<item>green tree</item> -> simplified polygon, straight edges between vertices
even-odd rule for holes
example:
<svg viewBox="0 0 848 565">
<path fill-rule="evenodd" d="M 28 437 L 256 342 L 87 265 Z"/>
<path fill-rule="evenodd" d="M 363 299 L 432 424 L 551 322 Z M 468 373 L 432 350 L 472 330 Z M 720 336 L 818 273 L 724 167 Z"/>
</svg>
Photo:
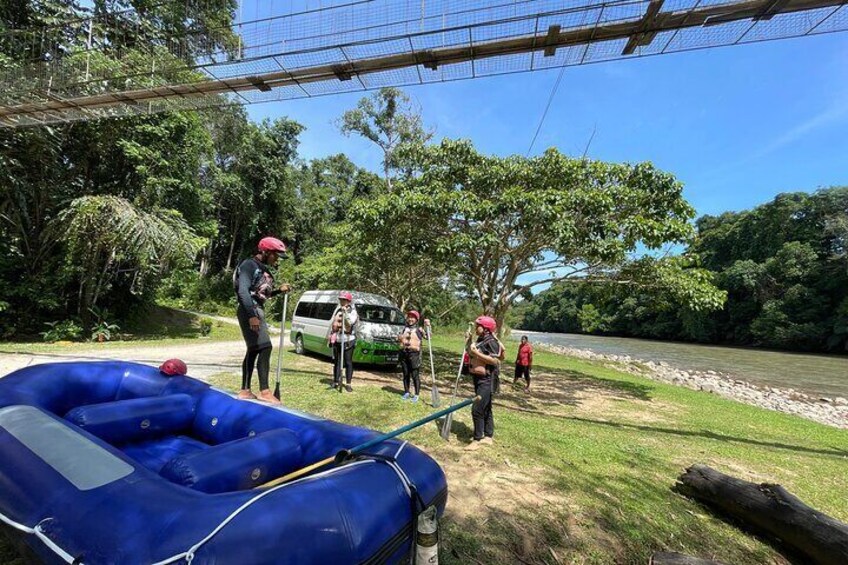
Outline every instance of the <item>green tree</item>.
<svg viewBox="0 0 848 565">
<path fill-rule="evenodd" d="M 390 191 L 393 186 L 392 171 L 403 167 L 397 151 L 405 145 L 423 145 L 431 139 L 433 133 L 425 129 L 419 109 L 412 105 L 409 96 L 399 89 L 386 87 L 381 89 L 370 96 L 361 98 L 356 108 L 346 111 L 339 120 L 339 129 L 346 135 L 356 133 L 376 144 L 383 153 L 383 167 L 384 179 Z"/>
<path fill-rule="evenodd" d="M 380 233 L 397 233 L 413 222 L 427 235 L 419 240 L 418 253 L 439 260 L 460 276 L 485 311 L 502 322 L 516 298 L 538 285 L 576 277 L 586 280 L 608 280 L 612 274 L 640 244 L 653 249 L 669 242 L 684 241 L 691 233 L 692 209 L 681 195 L 682 186 L 670 174 L 659 171 L 649 164 L 629 165 L 571 159 L 552 149 L 537 158 L 481 156 L 469 142 L 444 140 L 439 146 L 410 146 L 409 162 L 419 163 L 415 175 L 404 182 L 401 190 L 378 196 L 355 208 L 361 223 Z M 520 284 L 519 278 L 546 272 L 541 278 Z"/>
<path fill-rule="evenodd" d="M 51 225 L 52 233 L 62 235 L 67 247 L 66 268 L 78 283 L 79 293 L 77 312 L 86 323 L 92 309 L 98 305 L 98 299 L 109 291 L 112 283 L 121 272 L 133 274 L 131 283 L 134 293 L 141 294 L 152 276 L 159 275 L 164 268 L 190 262 L 202 244 L 202 239 L 196 236 L 178 213 L 166 210 L 143 211 L 123 199 L 112 196 L 88 196 L 73 200 Z"/>
<path fill-rule="evenodd" d="M 698 234 L 683 257 L 662 261 L 662 268 L 649 266 L 656 283 L 648 287 L 637 285 L 585 285 L 557 286 L 533 298 L 525 311 L 524 324 L 529 329 L 545 329 L 553 331 L 583 331 L 591 328 L 581 324 L 576 313 L 589 303 L 608 323 L 591 327 L 592 331 L 623 335 L 764 346 L 803 350 L 844 350 L 848 336 L 848 275 L 845 253 L 845 219 L 848 214 L 848 187 L 805 193 L 780 194 L 772 201 L 747 211 L 700 217 L 696 223 Z M 690 297 L 678 291 L 692 286 L 715 284 L 728 297 L 724 309 L 713 309 L 709 302 L 693 309 Z M 650 259 L 644 259 L 619 270 L 619 278 L 626 277 L 629 270 Z M 673 279 L 679 275 L 687 276 L 692 284 L 678 285 Z M 697 295 L 709 298 L 703 287 Z"/>
</svg>

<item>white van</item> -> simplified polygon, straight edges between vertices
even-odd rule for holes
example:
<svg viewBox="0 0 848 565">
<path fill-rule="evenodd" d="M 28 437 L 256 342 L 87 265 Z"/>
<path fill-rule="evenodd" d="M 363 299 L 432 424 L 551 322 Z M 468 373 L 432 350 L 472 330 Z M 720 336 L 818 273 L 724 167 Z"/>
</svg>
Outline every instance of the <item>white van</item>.
<svg viewBox="0 0 848 565">
<path fill-rule="evenodd" d="M 379 295 L 353 291 L 353 301 L 359 316 L 359 322 L 355 331 L 357 338 L 353 361 L 359 363 L 384 364 L 393 365 L 399 362 L 399 352 L 397 338 L 405 324 L 405 315 L 388 299 Z M 332 352 L 327 343 L 327 335 L 331 317 L 338 303 L 339 290 L 306 291 L 297 303 L 291 325 L 291 334 L 297 353 L 302 354 L 309 351 L 332 357 Z"/>
</svg>

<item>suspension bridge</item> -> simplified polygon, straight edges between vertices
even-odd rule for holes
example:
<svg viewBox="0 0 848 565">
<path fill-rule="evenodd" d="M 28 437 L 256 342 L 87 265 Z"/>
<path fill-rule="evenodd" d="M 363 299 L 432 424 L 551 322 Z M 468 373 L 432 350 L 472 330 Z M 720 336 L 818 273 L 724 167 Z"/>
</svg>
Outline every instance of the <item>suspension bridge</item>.
<svg viewBox="0 0 848 565">
<path fill-rule="evenodd" d="M 361 0 L 326 4 L 310 10 L 238 20 L 231 26 L 238 44 L 228 49 L 188 47 L 187 39 L 155 42 L 129 50 L 108 53 L 108 64 L 102 64 L 109 42 L 98 38 L 130 33 L 125 18 L 97 21 L 94 17 L 73 23 L 87 40 L 84 48 L 67 53 L 49 51 L 57 42 L 34 37 L 45 44 L 43 56 L 0 71 L 0 127 L 14 127 L 299 98 L 532 71 L 843 31 L 848 30 L 848 5 L 845 0 L 507 0 L 493 1 L 473 0 Z"/>
</svg>

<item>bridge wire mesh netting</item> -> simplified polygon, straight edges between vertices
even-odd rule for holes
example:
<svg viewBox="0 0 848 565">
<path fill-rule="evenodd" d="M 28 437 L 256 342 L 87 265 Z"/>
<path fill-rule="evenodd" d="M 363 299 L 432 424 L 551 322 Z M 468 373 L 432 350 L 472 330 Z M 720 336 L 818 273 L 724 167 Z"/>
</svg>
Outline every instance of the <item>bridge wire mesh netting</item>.
<svg viewBox="0 0 848 565">
<path fill-rule="evenodd" d="M 848 30 L 848 5 L 842 0 L 343 0 L 307 3 L 297 12 L 289 2 L 286 14 L 268 0 L 256 0 L 249 12 L 228 29 L 181 33 L 180 38 L 156 37 L 135 45 L 130 39 L 145 25 L 144 17 L 131 10 L 79 19 L 30 36 L 12 29 L 0 34 L 0 42 L 15 40 L 36 56 L 0 70 L 0 126 L 10 127 L 236 104 L 245 104 L 521 72 Z M 219 40 L 227 32 L 230 42 Z M 198 4 L 205 0 L 182 0 Z"/>
</svg>

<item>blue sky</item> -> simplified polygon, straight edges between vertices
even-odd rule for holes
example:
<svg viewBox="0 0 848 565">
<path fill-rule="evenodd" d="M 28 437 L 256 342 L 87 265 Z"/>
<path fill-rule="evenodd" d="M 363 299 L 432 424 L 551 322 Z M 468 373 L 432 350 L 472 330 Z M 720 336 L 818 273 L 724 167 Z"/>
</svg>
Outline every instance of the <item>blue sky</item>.
<svg viewBox="0 0 848 565">
<path fill-rule="evenodd" d="M 611 161 L 650 161 L 676 175 L 685 185 L 685 195 L 700 214 L 750 208 L 784 191 L 809 191 L 831 185 L 848 185 L 848 32 L 567 68 L 533 152 L 553 146 L 568 154 L 580 156 L 595 129 L 588 156 Z M 481 151 L 501 155 L 526 154 L 559 69 L 456 82 L 409 87 L 405 90 L 419 103 L 426 123 L 436 129 L 436 137 L 470 138 Z M 306 125 L 299 153 L 306 159 L 344 152 L 359 165 L 378 170 L 381 156 L 377 148 L 362 140 L 341 136 L 333 122 L 343 111 L 354 106 L 363 93 L 253 105 L 248 109 L 253 120 L 288 116 Z"/>
</svg>

